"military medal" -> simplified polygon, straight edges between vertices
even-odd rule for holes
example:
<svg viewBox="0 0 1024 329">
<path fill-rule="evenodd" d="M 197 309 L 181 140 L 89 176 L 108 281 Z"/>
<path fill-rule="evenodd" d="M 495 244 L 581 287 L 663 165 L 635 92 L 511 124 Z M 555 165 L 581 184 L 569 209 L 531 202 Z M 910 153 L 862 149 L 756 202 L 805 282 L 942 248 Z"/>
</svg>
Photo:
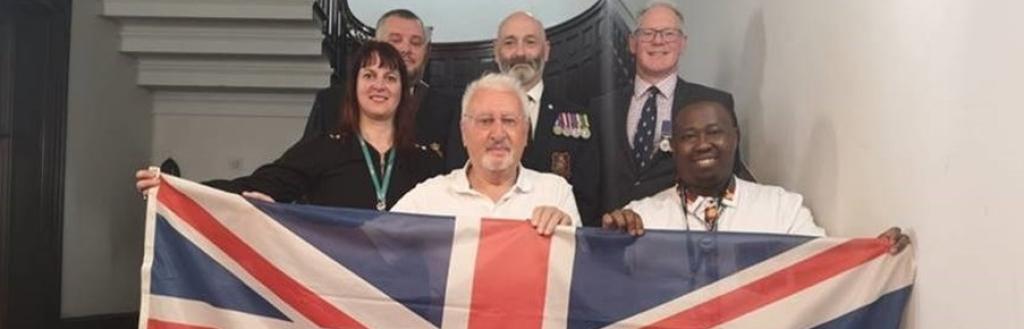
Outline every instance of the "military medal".
<svg viewBox="0 0 1024 329">
<path fill-rule="evenodd" d="M 564 119 L 563 121 L 564 117 L 561 113 L 556 121 L 554 126 L 553 129 L 553 134 L 557 136 L 562 135 L 563 131 L 562 124 L 563 126 Z"/>
<path fill-rule="evenodd" d="M 670 144 L 671 137 L 671 133 L 672 125 L 671 121 L 666 120 L 662 121 L 661 134 L 661 138 L 659 142 L 659 149 L 663 152 L 671 152 L 671 142 Z"/>
<path fill-rule="evenodd" d="M 581 135 L 583 139 L 589 139 L 591 136 L 590 126 L 587 114 L 583 114 L 582 117 L 582 127 Z"/>
<path fill-rule="evenodd" d="M 572 137 L 576 138 L 580 137 L 580 133 L 581 133 L 579 126 L 579 115 L 575 113 L 571 113 L 573 114 L 570 114 L 571 122 L 571 127 L 570 132 Z"/>
</svg>

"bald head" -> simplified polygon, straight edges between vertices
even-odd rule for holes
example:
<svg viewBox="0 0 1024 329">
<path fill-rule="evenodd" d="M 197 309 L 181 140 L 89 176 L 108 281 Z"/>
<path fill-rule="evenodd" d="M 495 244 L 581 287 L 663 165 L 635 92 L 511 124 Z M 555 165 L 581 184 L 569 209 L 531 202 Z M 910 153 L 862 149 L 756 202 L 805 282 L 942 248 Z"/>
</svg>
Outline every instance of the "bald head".
<svg viewBox="0 0 1024 329">
<path fill-rule="evenodd" d="M 539 83 L 543 75 L 543 70 L 549 54 L 549 45 L 542 23 L 526 11 L 517 11 L 504 18 L 499 26 L 498 33 L 494 43 L 494 55 L 500 70 L 504 73 L 511 75 L 519 80 L 524 89 L 529 89 Z"/>
</svg>

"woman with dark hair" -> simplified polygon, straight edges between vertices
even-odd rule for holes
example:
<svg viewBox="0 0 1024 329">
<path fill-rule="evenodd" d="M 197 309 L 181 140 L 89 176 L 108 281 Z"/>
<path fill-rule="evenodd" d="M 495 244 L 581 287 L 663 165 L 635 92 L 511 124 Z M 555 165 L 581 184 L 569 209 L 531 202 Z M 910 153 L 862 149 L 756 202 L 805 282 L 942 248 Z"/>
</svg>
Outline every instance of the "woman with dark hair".
<svg viewBox="0 0 1024 329">
<path fill-rule="evenodd" d="M 405 85 L 407 72 L 400 54 L 390 44 L 368 40 L 353 56 L 346 80 L 346 93 L 339 110 L 339 127 L 336 131 L 298 142 L 273 163 L 262 166 L 250 175 L 230 180 L 216 180 L 205 182 L 209 186 L 263 200 L 286 202 L 298 201 L 320 205 L 384 210 L 389 209 L 403 195 L 420 182 L 439 173 L 442 166 L 441 159 L 433 152 L 415 144 L 415 116 L 409 104 L 408 89 Z M 136 173 L 138 190 L 143 191 L 159 184 L 159 177 L 150 171 L 141 170 Z"/>
</svg>

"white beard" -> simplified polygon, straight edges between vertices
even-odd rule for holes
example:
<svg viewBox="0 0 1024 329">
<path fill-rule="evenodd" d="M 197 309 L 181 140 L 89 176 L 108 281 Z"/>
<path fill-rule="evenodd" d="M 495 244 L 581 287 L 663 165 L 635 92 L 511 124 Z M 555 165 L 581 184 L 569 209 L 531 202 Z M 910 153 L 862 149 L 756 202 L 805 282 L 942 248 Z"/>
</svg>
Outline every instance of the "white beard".
<svg viewBox="0 0 1024 329">
<path fill-rule="evenodd" d="M 502 157 L 497 157 L 489 155 L 485 155 L 481 162 L 481 166 L 486 170 L 491 171 L 502 171 L 507 170 L 513 166 L 513 157 L 510 153 L 506 156 Z"/>
</svg>

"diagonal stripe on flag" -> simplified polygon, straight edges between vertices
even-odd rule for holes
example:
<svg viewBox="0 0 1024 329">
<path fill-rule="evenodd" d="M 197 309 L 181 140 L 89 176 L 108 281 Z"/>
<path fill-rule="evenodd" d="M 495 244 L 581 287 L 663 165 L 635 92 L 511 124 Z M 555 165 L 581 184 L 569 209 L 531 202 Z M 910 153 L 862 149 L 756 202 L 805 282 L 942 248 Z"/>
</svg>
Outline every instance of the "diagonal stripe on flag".
<svg viewBox="0 0 1024 329">
<path fill-rule="evenodd" d="M 772 274 L 664 319 L 648 326 L 652 328 L 712 328 L 800 291 L 871 260 L 886 253 L 890 245 L 877 239 L 853 239 L 848 241 Z"/>
<path fill-rule="evenodd" d="M 204 209 L 195 202 L 172 186 L 163 179 L 157 196 L 160 202 L 174 209 L 180 218 L 190 225 L 241 265 L 248 273 L 270 289 L 285 302 L 322 328 L 364 328 L 364 326 L 348 315 L 339 310 L 312 291 L 297 282 L 272 264 L 215 219 Z"/>
</svg>

